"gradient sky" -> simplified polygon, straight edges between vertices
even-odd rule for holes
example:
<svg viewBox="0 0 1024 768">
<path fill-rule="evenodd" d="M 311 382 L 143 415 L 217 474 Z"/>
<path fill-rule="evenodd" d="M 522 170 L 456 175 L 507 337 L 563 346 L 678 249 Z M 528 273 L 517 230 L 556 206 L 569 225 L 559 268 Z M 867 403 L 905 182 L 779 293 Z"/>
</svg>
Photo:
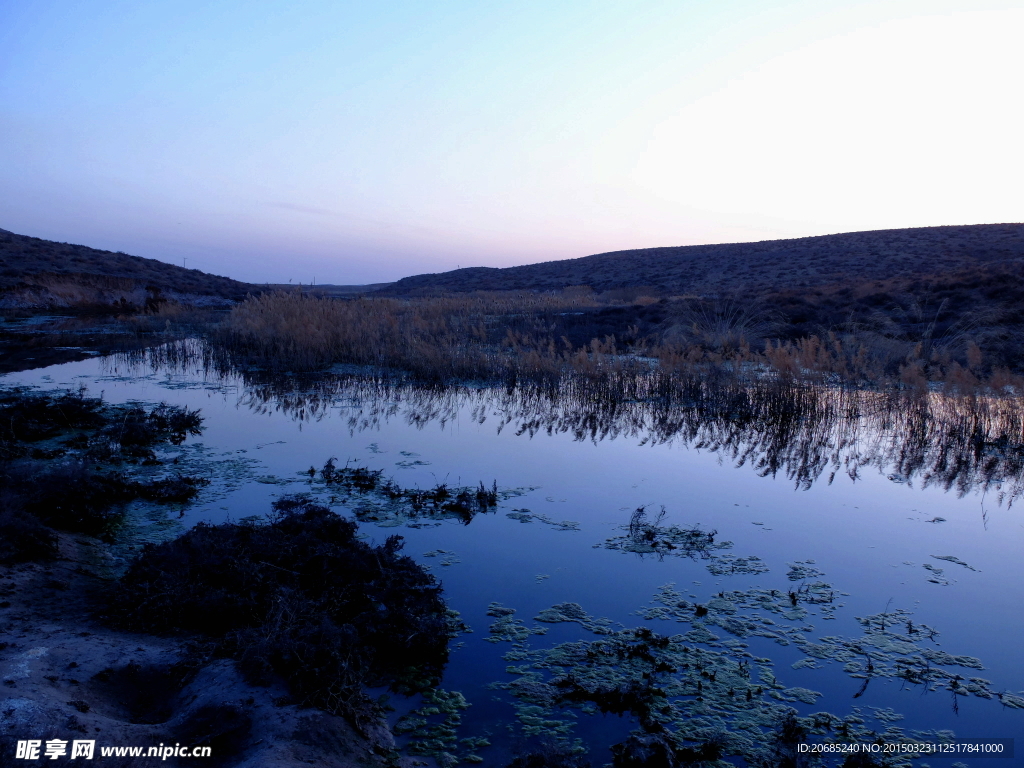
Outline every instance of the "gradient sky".
<svg viewBox="0 0 1024 768">
<path fill-rule="evenodd" d="M 0 4 L 0 229 L 156 258 L 254 282 L 368 283 L 473 265 L 505 266 L 628 248 L 767 239 L 869 229 L 1024 220 L 1024 0 L 775 1 L 771 0 L 371 2 L 4 0 Z"/>
</svg>

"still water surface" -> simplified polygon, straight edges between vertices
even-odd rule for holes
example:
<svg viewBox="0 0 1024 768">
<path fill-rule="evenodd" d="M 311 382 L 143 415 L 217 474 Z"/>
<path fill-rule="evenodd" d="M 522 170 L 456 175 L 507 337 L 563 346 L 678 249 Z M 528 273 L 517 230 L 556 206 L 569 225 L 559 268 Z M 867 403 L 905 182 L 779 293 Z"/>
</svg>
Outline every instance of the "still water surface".
<svg viewBox="0 0 1024 768">
<path fill-rule="evenodd" d="M 741 461 L 733 446 L 682 434 L 626 414 L 589 418 L 574 405 L 534 402 L 530 409 L 505 393 L 475 389 L 431 393 L 340 384 L 315 396 L 249 383 L 241 376 L 133 368 L 108 360 L 91 360 L 5 376 L 1 383 L 53 389 L 80 386 L 110 402 L 165 402 L 201 409 L 205 433 L 178 448 L 181 467 L 213 473 L 216 480 L 174 524 L 175 528 L 267 514 L 272 500 L 288 493 L 325 493 L 303 473 L 331 458 L 380 470 L 404 487 L 492 484 L 519 492 L 503 500 L 496 512 L 478 515 L 468 524 L 452 520 L 362 530 L 378 542 L 394 532 L 406 537 L 405 552 L 430 568 L 443 583 L 447 600 L 474 631 L 458 638 L 442 687 L 463 693 L 472 705 L 464 714 L 459 737 L 488 736 L 494 745 L 480 752 L 487 764 L 500 765 L 520 728 L 510 694 L 491 685 L 516 679 L 506 671 L 508 643 L 487 642 L 491 602 L 510 607 L 530 627 L 539 611 L 559 603 L 578 603 L 587 613 L 632 627 L 646 624 L 661 634 L 685 633 L 690 627 L 636 615 L 669 582 L 691 603 L 704 604 L 720 591 L 794 588 L 789 564 L 810 561 L 836 593 L 834 619 L 812 610 L 809 637 L 862 635 L 855 617 L 903 611 L 940 632 L 935 648 L 980 659 L 986 669 L 961 671 L 991 681 L 991 691 L 1021 694 L 1024 684 L 1024 517 L 1005 495 L 1016 479 L 1003 467 L 980 482 L 934 483 L 934 467 L 897 467 L 899 452 L 876 451 L 854 471 L 849 460 L 886 441 L 865 426 L 843 444 L 837 473 L 795 465 L 816 463 L 822 445 L 774 447 L 789 452 L 782 462 L 771 456 L 754 424 L 740 442 L 753 448 Z M 872 716 L 891 707 L 904 731 L 950 729 L 962 737 L 1024 737 L 1024 709 L 1002 706 L 997 698 L 961 697 L 896 680 L 874 679 L 857 699 L 864 680 L 846 674 L 841 663 L 806 664 L 800 648 L 757 636 L 742 638 L 752 656 L 770 658 L 780 683 L 821 693 L 814 703 L 790 702 L 802 713 L 828 711 L 843 718 L 857 706 L 871 726 L 884 729 Z M 734 542 L 728 554 L 760 557 L 768 572 L 714 575 L 701 558 L 644 556 L 605 547 L 641 505 L 653 512 L 664 505 L 667 524 L 718 531 L 718 539 Z M 607 745 L 624 738 L 636 723 L 610 715 L 561 712 L 601 765 L 608 759 Z M 536 649 L 591 635 L 576 623 L 555 623 L 528 641 Z M 967 764 L 1009 765 L 1017 762 L 968 759 Z M 153 529 L 163 536 L 171 529 L 163 522 Z"/>
</svg>

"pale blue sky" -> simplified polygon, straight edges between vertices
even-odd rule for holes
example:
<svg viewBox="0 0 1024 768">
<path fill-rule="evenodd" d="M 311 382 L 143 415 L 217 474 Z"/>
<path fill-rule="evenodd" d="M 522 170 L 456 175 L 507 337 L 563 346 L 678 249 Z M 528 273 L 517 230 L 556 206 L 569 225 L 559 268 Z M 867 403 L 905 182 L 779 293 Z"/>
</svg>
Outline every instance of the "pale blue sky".
<svg viewBox="0 0 1024 768">
<path fill-rule="evenodd" d="M 470 265 L 505 266 L 625 248 L 775 238 L 864 229 L 1024 220 L 1021 82 L 1024 69 L 1024 1 L 981 0 L 593 2 L 143 2 L 7 0 L 0 4 L 0 229 L 143 255 L 252 281 L 362 283 Z"/>
</svg>

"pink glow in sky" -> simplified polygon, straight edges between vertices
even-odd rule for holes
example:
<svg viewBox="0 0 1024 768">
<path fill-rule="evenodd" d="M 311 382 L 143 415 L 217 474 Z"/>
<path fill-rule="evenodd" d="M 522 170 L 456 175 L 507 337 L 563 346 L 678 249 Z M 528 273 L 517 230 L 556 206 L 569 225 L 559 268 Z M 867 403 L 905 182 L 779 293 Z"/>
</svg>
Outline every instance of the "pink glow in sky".
<svg viewBox="0 0 1024 768">
<path fill-rule="evenodd" d="M 250 2 L 58 2 L 9 0 L 0 9 L 0 229 L 148 256 L 250 281 L 364 283 L 473 265 L 505 266 L 628 248 L 778 238 L 868 229 L 1024 220 L 1021 77 L 1024 73 L 1024 4 L 978 0 L 605 2 L 428 3 Z"/>
</svg>

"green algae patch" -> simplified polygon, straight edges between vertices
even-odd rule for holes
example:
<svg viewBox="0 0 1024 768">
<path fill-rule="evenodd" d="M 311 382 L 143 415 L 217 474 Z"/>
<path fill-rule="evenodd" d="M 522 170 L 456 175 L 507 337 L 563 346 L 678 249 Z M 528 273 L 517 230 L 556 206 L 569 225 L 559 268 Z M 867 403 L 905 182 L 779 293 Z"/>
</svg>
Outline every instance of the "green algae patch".
<svg viewBox="0 0 1024 768">
<path fill-rule="evenodd" d="M 517 508 L 505 516 L 523 523 L 530 523 L 536 521 L 551 526 L 557 530 L 568 531 L 577 531 L 581 528 L 578 522 L 569 520 L 557 521 L 550 517 L 541 513 L 534 512 L 527 508 Z"/>
<path fill-rule="evenodd" d="M 698 525 L 683 527 L 663 524 L 667 514 L 664 507 L 653 517 L 648 514 L 646 507 L 639 507 L 632 514 L 629 524 L 621 527 L 623 534 L 606 540 L 602 546 L 607 549 L 641 555 L 653 555 L 659 558 L 673 556 L 706 561 L 705 566 L 710 573 L 717 576 L 727 576 L 744 574 L 755 575 L 769 572 L 768 566 L 758 556 L 739 556 L 725 552 L 733 547 L 732 541 L 717 540 L 718 530 L 704 530 Z"/>
<path fill-rule="evenodd" d="M 598 634 L 609 634 L 613 632 L 611 619 L 592 617 L 577 603 L 562 603 L 543 610 L 534 617 L 535 621 L 546 623 L 576 623 L 588 631 Z"/>
<path fill-rule="evenodd" d="M 485 737 L 459 739 L 458 732 L 462 719 L 462 712 L 472 706 L 460 692 L 436 688 L 422 694 L 423 704 L 399 719 L 392 731 L 397 735 L 409 737 L 404 749 L 408 754 L 432 757 L 442 766 L 453 766 L 462 761 L 477 763 L 483 761 L 475 752 L 490 743 Z"/>
<path fill-rule="evenodd" d="M 509 693 L 523 734 L 566 741 L 580 717 L 599 712 L 631 717 L 639 727 L 625 741 L 612 747 L 615 766 L 638 765 L 637 755 L 661 755 L 667 765 L 729 766 L 729 758 L 740 758 L 753 765 L 776 765 L 796 756 L 796 745 L 810 737 L 840 744 L 881 740 L 905 743 L 953 738 L 949 732 L 905 732 L 897 726 L 904 716 L 890 708 L 852 708 L 843 716 L 824 711 L 802 716 L 795 707 L 816 707 L 823 694 L 807 687 L 786 685 L 771 659 L 752 655 L 743 639 L 756 636 L 799 649 L 806 656 L 791 667 L 813 671 L 835 663 L 854 681 L 853 696 L 858 699 L 873 681 L 890 680 L 904 686 L 949 695 L 954 709 L 962 696 L 990 699 L 1012 708 L 1024 708 L 1024 696 L 995 690 L 992 683 L 971 673 L 984 667 L 977 658 L 947 652 L 939 646 L 939 632 L 901 608 L 856 618 L 859 636 L 815 635 L 810 617 L 830 618 L 842 593 L 816 576 L 824 575 L 807 560 L 789 564 L 791 573 L 809 581 L 785 591 L 757 588 L 721 591 L 703 604 L 690 601 L 672 583 L 659 588 L 652 602 L 638 613 L 647 620 L 670 623 L 666 633 L 647 626 L 629 628 L 589 614 L 581 604 L 566 601 L 539 611 L 534 620 L 541 623 L 574 623 L 591 636 L 545 648 L 531 647 L 531 636 L 540 633 L 515 618 L 515 610 L 494 603 L 488 613 L 497 618 L 488 641 L 509 644 L 507 672 L 515 678 L 491 686 Z M 919 754 L 885 755 L 877 765 L 905 768 Z"/>
<path fill-rule="evenodd" d="M 449 566 L 463 562 L 456 553 L 450 550 L 436 549 L 424 553 L 422 557 L 429 558 L 438 558 L 440 566 Z M 429 571 L 429 566 L 423 566 Z"/>
<path fill-rule="evenodd" d="M 787 563 L 789 570 L 786 577 L 791 581 L 802 581 L 808 579 L 820 577 L 826 575 L 815 567 L 815 561 L 809 559 L 805 561 L 797 561 L 794 563 Z"/>
<path fill-rule="evenodd" d="M 716 541 L 717 531 L 704 531 L 698 525 L 689 528 L 663 524 L 666 514 L 664 507 L 653 517 L 648 515 L 646 507 L 639 507 L 632 514 L 628 525 L 622 526 L 624 534 L 607 540 L 603 548 L 642 555 L 652 554 L 662 557 L 670 555 L 695 559 L 710 559 L 716 551 L 731 548 L 732 543 L 727 541 Z"/>
<path fill-rule="evenodd" d="M 709 558 L 710 562 L 706 564 L 707 570 L 714 575 L 759 574 L 768 572 L 769 568 L 759 557 L 755 556 L 740 557 L 729 554 Z"/>
</svg>

